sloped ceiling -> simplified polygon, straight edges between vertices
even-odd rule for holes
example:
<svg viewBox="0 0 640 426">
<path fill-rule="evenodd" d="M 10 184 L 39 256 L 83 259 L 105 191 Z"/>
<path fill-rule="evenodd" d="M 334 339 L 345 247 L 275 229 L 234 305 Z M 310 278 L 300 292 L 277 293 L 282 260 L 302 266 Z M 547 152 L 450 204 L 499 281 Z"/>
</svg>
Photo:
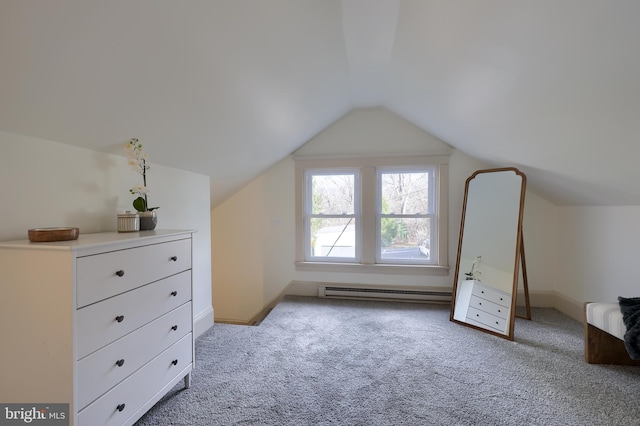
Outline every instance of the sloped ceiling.
<svg viewBox="0 0 640 426">
<path fill-rule="evenodd" d="M 640 155 L 640 24 L 640 2 L 633 0 L 260 0 L 3 0 L 0 5 L 0 130 L 121 154 L 123 142 L 133 137 L 141 139 L 154 162 L 211 176 L 214 206 L 355 107 L 386 107 L 454 147 L 497 166 L 516 165 L 528 174 L 530 185 L 557 204 L 640 205 L 640 169 L 635 164 Z"/>
</svg>

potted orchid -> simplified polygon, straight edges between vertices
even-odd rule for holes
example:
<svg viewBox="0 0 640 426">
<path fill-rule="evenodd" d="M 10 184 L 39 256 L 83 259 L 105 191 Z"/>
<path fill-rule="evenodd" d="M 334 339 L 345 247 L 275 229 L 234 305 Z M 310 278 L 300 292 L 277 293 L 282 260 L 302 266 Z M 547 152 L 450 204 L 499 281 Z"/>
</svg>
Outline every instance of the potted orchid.
<svg viewBox="0 0 640 426">
<path fill-rule="evenodd" d="M 137 185 L 129 190 L 131 194 L 137 196 L 133 202 L 133 207 L 137 210 L 140 217 L 140 230 L 150 230 L 155 229 L 157 218 L 155 211 L 158 207 L 149 207 L 148 198 L 147 178 L 146 173 L 150 167 L 148 163 L 148 156 L 143 150 L 142 144 L 137 138 L 133 138 L 125 144 L 125 148 L 129 164 L 133 170 L 142 175 L 143 181 L 142 185 Z"/>
</svg>

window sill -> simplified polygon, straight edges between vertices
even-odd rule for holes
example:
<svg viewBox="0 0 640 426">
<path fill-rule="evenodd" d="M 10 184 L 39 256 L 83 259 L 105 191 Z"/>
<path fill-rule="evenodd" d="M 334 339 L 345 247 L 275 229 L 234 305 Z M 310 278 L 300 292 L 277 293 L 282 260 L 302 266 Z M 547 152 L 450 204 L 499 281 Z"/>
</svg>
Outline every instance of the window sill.
<svg viewBox="0 0 640 426">
<path fill-rule="evenodd" d="M 319 272 L 340 272 L 386 274 L 409 275 L 430 275 L 445 276 L 449 274 L 449 266 L 429 265 L 415 265 L 393 264 L 369 264 L 347 263 L 311 262 L 295 261 L 296 271 Z"/>
</svg>

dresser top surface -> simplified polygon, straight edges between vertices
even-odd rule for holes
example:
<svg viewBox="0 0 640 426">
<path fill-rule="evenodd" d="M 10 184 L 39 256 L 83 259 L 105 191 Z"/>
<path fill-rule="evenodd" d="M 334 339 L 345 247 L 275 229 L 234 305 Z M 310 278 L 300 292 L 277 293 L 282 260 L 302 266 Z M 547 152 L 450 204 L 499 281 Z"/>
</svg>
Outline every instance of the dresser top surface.
<svg viewBox="0 0 640 426">
<path fill-rule="evenodd" d="M 85 234 L 80 233 L 78 239 L 74 240 L 50 242 L 32 242 L 27 239 L 11 241 L 0 242 L 0 248 L 27 249 L 52 250 L 63 251 L 74 251 L 82 249 L 105 247 L 111 245 L 120 243 L 129 244 L 143 243 L 159 238 L 186 237 L 196 231 L 192 230 L 153 230 L 151 231 L 127 232 L 105 232 Z"/>
</svg>

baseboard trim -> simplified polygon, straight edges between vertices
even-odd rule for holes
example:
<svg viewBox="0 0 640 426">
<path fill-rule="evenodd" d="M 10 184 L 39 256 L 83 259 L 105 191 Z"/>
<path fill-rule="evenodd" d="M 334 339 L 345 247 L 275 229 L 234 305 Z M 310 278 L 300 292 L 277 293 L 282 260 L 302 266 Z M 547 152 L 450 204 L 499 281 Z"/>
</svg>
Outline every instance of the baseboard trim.
<svg viewBox="0 0 640 426">
<path fill-rule="evenodd" d="M 214 325 L 214 311 L 213 307 L 209 307 L 194 317 L 194 338 L 198 337 L 204 333 L 211 327 Z"/>
<path fill-rule="evenodd" d="M 561 293 L 555 292 L 555 297 L 554 308 L 568 316 L 584 324 L 584 303 L 571 298 Z"/>
<path fill-rule="evenodd" d="M 249 321 L 245 321 L 233 319 L 221 318 L 217 317 L 216 319 L 215 317 L 215 323 L 221 324 L 240 325 L 244 326 L 248 326 L 252 325 Z"/>
</svg>

